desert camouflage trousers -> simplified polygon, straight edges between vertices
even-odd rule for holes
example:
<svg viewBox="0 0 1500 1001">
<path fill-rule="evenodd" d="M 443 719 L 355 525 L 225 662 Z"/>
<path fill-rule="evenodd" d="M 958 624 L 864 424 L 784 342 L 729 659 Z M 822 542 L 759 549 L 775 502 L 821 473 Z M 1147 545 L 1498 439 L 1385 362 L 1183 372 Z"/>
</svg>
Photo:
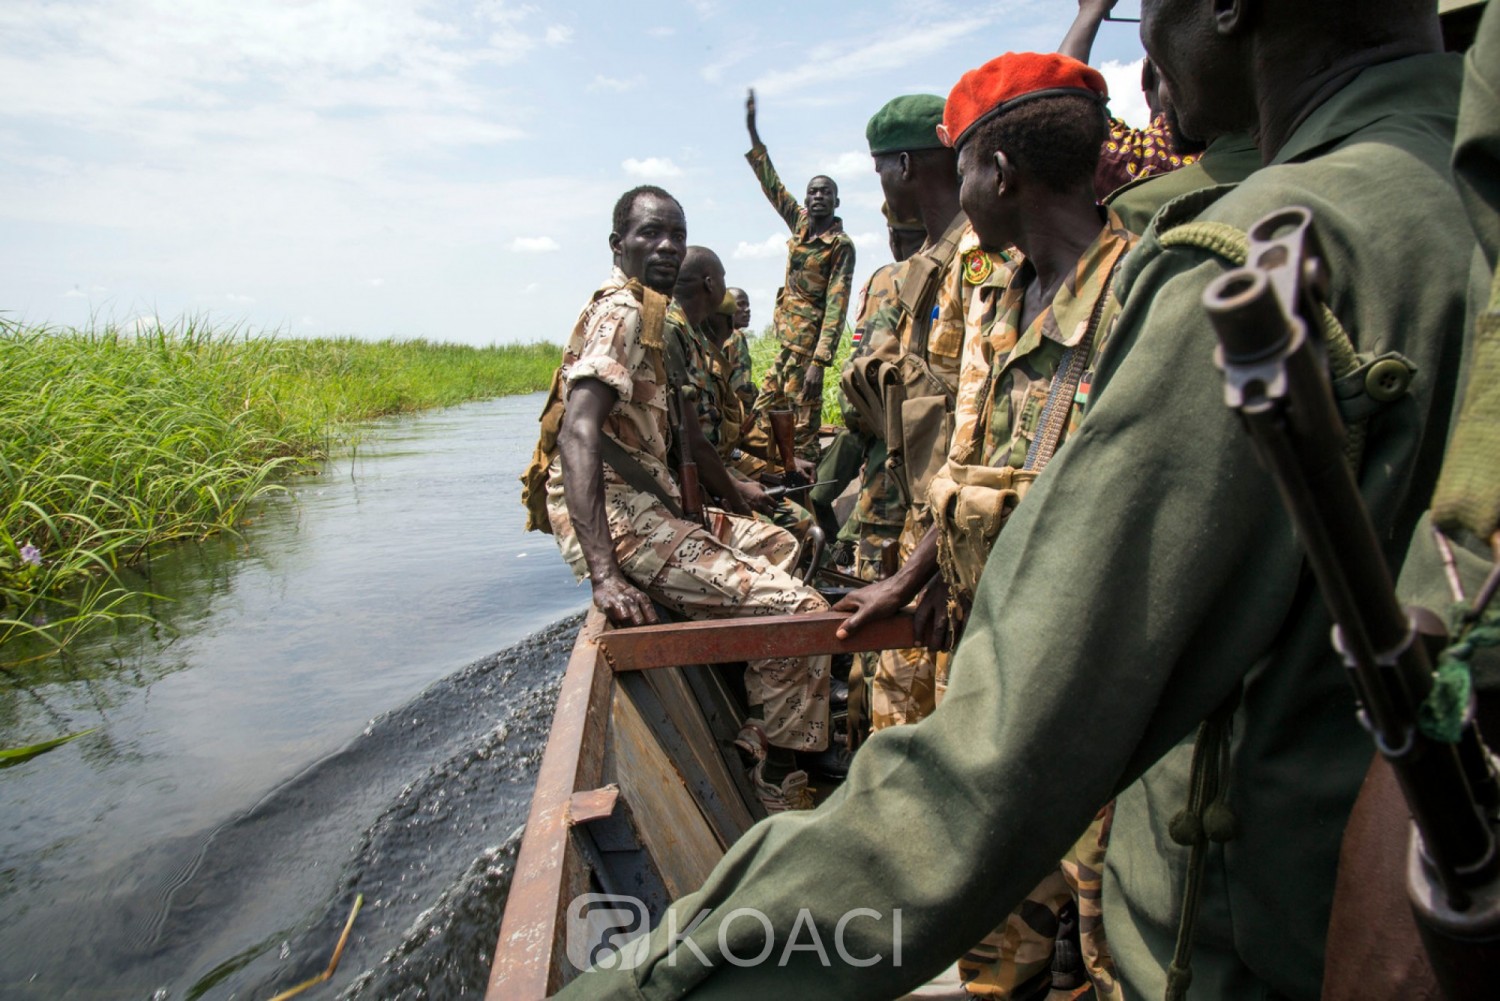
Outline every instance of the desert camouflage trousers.
<svg viewBox="0 0 1500 1001">
<path fill-rule="evenodd" d="M 870 714 L 872 731 L 903 724 L 917 722 L 931 714 L 939 701 L 938 682 L 946 682 L 948 652 L 934 653 L 923 648 L 885 650 L 881 652 L 872 682 Z M 900 560 L 903 564 L 911 555 L 930 523 L 924 518 L 909 515 L 899 537 Z"/>
<path fill-rule="evenodd" d="M 996 998 L 1011 997 L 1016 988 L 1043 976 L 1050 970 L 1061 910 L 1070 900 L 1076 903 L 1083 963 L 1098 1001 L 1121 1001 L 1123 994 L 1118 985 L 1102 922 L 1101 897 L 1103 866 L 1113 812 L 1112 802 L 1099 812 L 1084 833 L 1057 866 L 1000 925 L 960 959 L 957 966 L 968 994 Z"/>
<path fill-rule="evenodd" d="M 799 544 L 790 533 L 772 524 L 710 508 L 707 529 L 662 514 L 660 531 L 651 533 L 657 544 L 671 547 L 661 554 L 660 569 L 641 585 L 655 601 L 693 620 L 774 615 L 827 610 L 827 603 L 818 592 L 790 574 Z M 747 695 L 752 706 L 760 706 L 768 742 L 774 746 L 814 752 L 826 748 L 829 736 L 829 656 L 806 658 L 776 658 L 749 662 L 746 678 Z"/>
<path fill-rule="evenodd" d="M 759 413 L 772 409 L 791 408 L 795 414 L 795 446 L 798 456 L 816 463 L 819 459 L 818 437 L 822 415 L 822 382 L 809 380 L 809 372 L 816 366 L 810 356 L 783 346 L 765 375 L 755 407 Z"/>
</svg>

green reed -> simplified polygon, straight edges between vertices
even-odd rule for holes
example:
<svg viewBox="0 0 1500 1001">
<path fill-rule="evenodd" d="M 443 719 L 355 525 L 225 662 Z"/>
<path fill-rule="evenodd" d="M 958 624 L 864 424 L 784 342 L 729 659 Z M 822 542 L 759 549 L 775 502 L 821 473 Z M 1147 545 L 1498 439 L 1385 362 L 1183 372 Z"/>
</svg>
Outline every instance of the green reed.
<svg viewBox="0 0 1500 1001">
<path fill-rule="evenodd" d="M 129 333 L 112 327 L 84 330 L 29 327 L 0 319 L 0 663 L 6 664 L 6 642 L 29 634 L 28 649 L 61 650 L 85 628 L 120 616 L 126 593 L 116 574 L 158 544 L 233 530 L 253 501 L 279 488 L 279 481 L 351 442 L 357 422 L 379 416 L 546 388 L 560 350 L 544 344 L 482 348 L 418 341 L 297 340 L 211 327 L 196 319 Z"/>
</svg>

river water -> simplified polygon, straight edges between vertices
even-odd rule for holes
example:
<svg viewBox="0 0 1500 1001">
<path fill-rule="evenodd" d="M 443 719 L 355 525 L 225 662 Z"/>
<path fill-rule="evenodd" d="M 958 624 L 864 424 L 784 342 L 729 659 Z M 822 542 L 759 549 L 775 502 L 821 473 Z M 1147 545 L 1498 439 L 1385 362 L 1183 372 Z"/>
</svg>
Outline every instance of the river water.
<svg viewBox="0 0 1500 1001">
<path fill-rule="evenodd" d="M 588 592 L 574 585 L 549 536 L 524 534 L 517 477 L 531 454 L 541 397 L 526 395 L 374 424 L 353 455 L 292 483 L 287 496 L 259 505 L 242 540 L 180 546 L 155 557 L 140 585 L 173 601 L 145 601 L 166 626 L 123 628 L 40 670 L 0 675 L 0 746 L 13 746 L 92 727 L 97 732 L 0 774 L 0 995 L 9 998 L 266 998 L 323 970 L 357 893 L 365 902 L 336 976 L 304 997 L 454 997 L 482 990 L 510 872 L 563 666 Z"/>
</svg>

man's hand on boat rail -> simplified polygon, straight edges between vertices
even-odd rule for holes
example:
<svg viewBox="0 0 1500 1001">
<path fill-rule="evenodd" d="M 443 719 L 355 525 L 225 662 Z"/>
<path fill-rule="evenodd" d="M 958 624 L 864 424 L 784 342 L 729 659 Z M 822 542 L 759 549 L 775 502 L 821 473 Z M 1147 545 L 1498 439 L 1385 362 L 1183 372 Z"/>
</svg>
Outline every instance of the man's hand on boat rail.
<svg viewBox="0 0 1500 1001">
<path fill-rule="evenodd" d="M 636 588 L 622 575 L 593 580 L 593 601 L 596 607 L 605 614 L 612 623 L 623 626 L 656 624 L 658 619 L 650 598 L 643 592 Z"/>
<path fill-rule="evenodd" d="M 831 610 L 853 612 L 839 627 L 836 634 L 839 639 L 846 639 L 866 623 L 892 618 L 905 607 L 915 595 L 916 589 L 911 587 L 908 581 L 899 574 L 890 578 L 852 592 L 841 598 Z"/>
</svg>

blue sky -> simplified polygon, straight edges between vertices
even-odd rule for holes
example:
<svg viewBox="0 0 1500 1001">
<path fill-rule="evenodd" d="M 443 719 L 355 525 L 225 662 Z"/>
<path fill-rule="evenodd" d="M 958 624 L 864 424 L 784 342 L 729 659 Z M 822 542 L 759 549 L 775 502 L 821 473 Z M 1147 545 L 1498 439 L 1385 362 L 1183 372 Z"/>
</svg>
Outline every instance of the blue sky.
<svg viewBox="0 0 1500 1001">
<path fill-rule="evenodd" d="M 811 174 L 829 173 L 841 184 L 841 215 L 858 248 L 858 281 L 889 259 L 863 125 L 889 97 L 912 92 L 946 93 L 961 73 L 1006 50 L 1054 49 L 1076 12 L 1074 0 L 910 1 L 853 5 L 699 0 L 569 5 L 403 0 L 6 0 L 0 7 L 0 202 L 0 310 L 10 319 L 64 326 L 192 316 L 295 336 L 421 337 L 477 344 L 564 339 L 580 307 L 608 270 L 609 213 L 617 194 L 638 183 L 660 183 L 684 202 L 691 240 L 719 251 L 732 283 L 750 291 L 757 328 L 764 323 L 783 269 L 785 231 L 745 165 L 744 94 L 756 87 L 761 132 L 787 185 L 799 194 Z M 1110 82 L 1115 113 L 1139 125 L 1146 111 L 1138 87 L 1140 47 L 1133 24 L 1104 24 L 1092 57 Z M 1134 16 L 1139 3 L 1123 0 L 1117 13 Z"/>
</svg>

